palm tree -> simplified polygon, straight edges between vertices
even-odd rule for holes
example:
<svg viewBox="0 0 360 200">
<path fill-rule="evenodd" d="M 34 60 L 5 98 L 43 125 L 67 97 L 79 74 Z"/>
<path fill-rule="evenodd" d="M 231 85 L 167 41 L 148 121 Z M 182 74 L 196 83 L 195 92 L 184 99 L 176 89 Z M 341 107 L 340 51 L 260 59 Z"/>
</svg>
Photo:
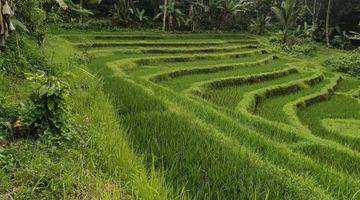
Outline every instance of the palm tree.
<svg viewBox="0 0 360 200">
<path fill-rule="evenodd" d="M 295 0 L 287 0 L 283 1 L 280 7 L 272 7 L 272 10 L 276 16 L 279 20 L 282 26 L 283 30 L 284 37 L 283 38 L 283 42 L 286 43 L 288 42 L 288 36 L 290 28 L 294 25 L 297 19 L 297 9 L 296 11 L 297 1 Z"/>
</svg>

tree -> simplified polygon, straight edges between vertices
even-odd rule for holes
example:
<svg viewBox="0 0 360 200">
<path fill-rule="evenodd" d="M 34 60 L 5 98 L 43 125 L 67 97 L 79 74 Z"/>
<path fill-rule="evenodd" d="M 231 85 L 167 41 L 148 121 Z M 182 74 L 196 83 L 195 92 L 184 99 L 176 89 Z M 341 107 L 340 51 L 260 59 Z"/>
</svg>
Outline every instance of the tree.
<svg viewBox="0 0 360 200">
<path fill-rule="evenodd" d="M 330 46 L 330 26 L 329 28 L 330 24 L 329 26 L 330 22 L 330 17 L 332 5 L 332 1 L 334 0 L 329 0 L 328 3 L 328 5 L 326 15 L 326 29 L 325 27 L 326 31 L 325 29 L 326 34 L 326 38 L 327 46 Z"/>
<path fill-rule="evenodd" d="M 166 31 L 166 22 L 167 14 L 168 0 L 164 0 L 163 13 L 163 25 L 162 30 L 165 31 Z"/>
<path fill-rule="evenodd" d="M 161 12 L 157 14 L 154 18 L 155 19 L 157 19 L 161 17 L 163 18 L 163 26 L 162 28 L 164 32 L 166 30 L 166 26 L 167 24 L 170 30 L 173 28 L 174 24 L 174 22 L 178 24 L 179 26 L 184 20 L 184 15 L 181 11 L 180 9 L 176 8 L 176 4 L 175 0 L 165 0 L 163 6 L 160 6 L 160 8 Z"/>
<path fill-rule="evenodd" d="M 295 0 L 286 0 L 282 2 L 280 7 L 272 7 L 272 10 L 280 22 L 281 25 L 283 29 L 283 42 L 287 44 L 288 42 L 288 37 L 289 31 L 291 28 L 295 23 L 297 19 L 297 9 L 296 11 L 297 1 Z"/>
<path fill-rule="evenodd" d="M 307 11 L 308 11 L 311 16 L 312 25 L 311 30 L 311 36 L 314 40 L 314 34 L 315 32 L 318 28 L 318 22 L 319 16 L 321 9 L 322 6 L 321 1 L 319 3 L 318 0 L 311 0 L 313 1 L 312 4 L 309 5 L 307 0 L 305 0 L 305 7 Z"/>
<path fill-rule="evenodd" d="M 208 0 L 203 3 L 199 4 L 202 8 L 205 14 L 206 17 L 207 15 L 207 20 L 209 24 L 209 26 L 214 22 L 218 20 L 214 20 L 217 16 L 217 12 L 219 9 L 223 0 Z"/>
<path fill-rule="evenodd" d="M 244 0 L 223 0 L 221 5 L 218 7 L 221 11 L 221 17 L 218 25 L 216 29 L 218 32 L 222 27 L 223 25 L 228 23 L 229 22 L 231 17 L 238 15 L 239 13 L 243 13 L 247 12 L 252 4 L 250 1 Z"/>
</svg>

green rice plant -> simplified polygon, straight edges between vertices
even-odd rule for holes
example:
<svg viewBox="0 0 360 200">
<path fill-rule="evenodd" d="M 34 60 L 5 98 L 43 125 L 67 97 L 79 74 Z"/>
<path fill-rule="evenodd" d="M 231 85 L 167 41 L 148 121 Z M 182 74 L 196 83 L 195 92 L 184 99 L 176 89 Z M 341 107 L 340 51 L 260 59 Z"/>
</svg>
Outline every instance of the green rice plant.
<svg viewBox="0 0 360 200">
<path fill-rule="evenodd" d="M 185 62 L 171 62 L 155 63 L 151 65 L 146 65 L 143 67 L 160 67 L 164 69 L 169 69 L 169 71 L 161 71 L 157 74 L 165 74 L 165 73 L 188 68 L 209 68 L 217 66 L 222 66 L 234 64 L 238 64 L 244 62 L 259 62 L 259 63 L 264 59 L 271 60 L 269 61 L 274 60 L 274 56 L 276 59 L 277 57 L 272 55 L 266 54 L 258 54 L 254 55 L 237 58 L 233 58 L 219 57 L 218 59 L 200 60 L 196 60 Z"/>
<path fill-rule="evenodd" d="M 239 104 L 238 109 L 241 110 L 247 110 L 251 112 L 255 112 L 254 111 L 260 102 L 271 97 L 291 92 L 295 92 L 302 89 L 307 85 L 311 85 L 315 84 L 324 80 L 324 75 L 321 73 L 316 73 L 310 77 L 307 77 L 299 81 L 297 80 L 284 84 L 279 85 L 275 85 L 267 88 L 265 87 L 255 91 L 253 91 L 247 94 Z"/>
<path fill-rule="evenodd" d="M 357 80 L 346 82 L 345 86 L 339 85 L 338 77 L 321 72 L 316 64 L 311 63 L 311 67 L 306 63 L 287 56 L 271 56 L 262 48 L 247 51 L 246 45 L 259 45 L 254 39 L 230 34 L 221 35 L 211 34 L 194 34 L 174 35 L 160 34 L 154 38 L 143 38 L 138 42 L 122 33 L 116 34 L 106 34 L 93 40 L 93 44 L 130 44 L 119 47 L 97 47 L 90 50 L 93 59 L 88 67 L 103 78 L 107 92 L 111 98 L 122 125 L 126 127 L 127 137 L 138 154 L 142 155 L 149 171 L 154 170 L 162 173 L 166 185 L 175 190 L 166 189 L 170 197 L 184 195 L 190 198 L 207 199 L 253 199 L 257 198 L 272 199 L 357 199 L 360 186 L 357 165 L 360 157 L 352 141 L 357 141 L 333 132 L 317 132 L 311 126 L 307 127 L 308 121 L 304 122 L 301 114 L 314 106 L 314 114 L 320 104 L 330 102 L 337 86 L 343 87 L 338 95 L 354 100 L 349 106 L 354 106 Z M 204 97 L 194 96 L 189 92 L 199 87 Z M 309 117 L 314 123 L 321 122 L 322 118 Z M 350 119 L 351 111 L 348 115 L 337 115 L 341 118 Z M 267 105 L 269 109 L 259 116 L 258 111 L 262 112 Z M 142 34 L 136 33 L 134 37 L 140 39 Z M 98 33 L 89 36 L 94 38 Z M 288 105 L 291 111 L 285 110 Z M 340 103 L 334 109 L 340 107 Z"/>
<path fill-rule="evenodd" d="M 299 70 L 295 68 L 291 67 L 292 68 L 285 68 L 287 69 L 277 71 L 264 73 L 251 76 L 230 78 L 223 79 L 209 82 L 210 83 L 205 83 L 207 88 L 210 89 L 221 89 L 227 87 L 231 87 L 246 84 L 253 84 L 278 78 L 281 77 L 286 76 L 293 73 L 299 73 Z"/>
<path fill-rule="evenodd" d="M 360 121 L 355 119 L 347 118 L 349 119 L 325 119 L 321 120 L 322 126 L 326 129 L 331 132 L 335 132 L 340 135 L 342 135 L 353 138 L 359 138 L 359 135 L 356 134 L 356 131 L 360 129 Z"/>
<path fill-rule="evenodd" d="M 149 162 L 155 156 L 155 166 L 165 171 L 167 181 L 173 185 L 179 187 L 184 186 L 191 196 L 198 198 L 218 198 L 222 199 L 237 198 L 254 198 L 254 192 L 260 197 L 279 198 L 285 194 L 294 198 L 321 198 L 325 199 L 330 198 L 315 186 L 305 188 L 303 184 L 312 184 L 308 180 L 293 176 L 285 170 L 278 169 L 265 162 L 258 159 L 256 155 L 250 152 L 218 133 L 205 129 L 194 124 L 194 119 L 190 122 L 191 118 L 174 113 L 151 113 L 132 116 L 123 119 L 125 125 L 128 124 L 129 136 L 136 145 L 136 149 L 143 153 Z M 297 188 L 297 184 L 303 185 Z M 227 188 L 225 191 L 219 188 Z M 310 193 L 304 193 L 304 189 Z M 293 183 L 286 183 L 288 181 Z"/>
<path fill-rule="evenodd" d="M 254 114 L 256 114 L 265 118 L 276 121 L 281 122 L 288 123 L 289 120 L 283 111 L 283 107 L 288 103 L 296 100 L 303 96 L 306 96 L 320 90 L 330 82 L 326 79 L 320 83 L 317 84 L 303 89 L 290 94 L 286 94 L 272 97 L 258 104 L 254 111 Z"/>
<path fill-rule="evenodd" d="M 191 91 L 203 83 L 211 82 L 220 79 L 224 79 L 229 78 L 235 76 L 239 76 L 254 75 L 261 73 L 269 73 L 277 70 L 281 70 L 287 68 L 286 60 L 278 60 L 271 61 L 266 64 L 261 64 L 260 60 L 255 66 L 255 63 L 247 63 L 239 64 L 239 66 L 233 69 L 222 71 L 207 73 L 197 73 L 186 75 L 181 76 L 169 79 L 168 80 L 159 82 L 159 84 L 169 87 L 177 91 L 182 91 L 187 92 Z"/>
<path fill-rule="evenodd" d="M 267 51 L 263 49 L 258 49 L 260 50 L 255 50 L 243 52 L 235 52 L 219 54 L 200 54 L 181 56 L 165 56 L 141 58 L 136 59 L 136 58 L 132 61 L 136 62 L 139 65 L 148 65 L 161 62 L 187 62 L 197 60 L 209 60 L 214 59 L 235 58 L 239 58 L 252 56 L 254 55 L 265 54 L 269 53 Z"/>
<path fill-rule="evenodd" d="M 151 83 L 152 82 L 143 82 L 143 84 L 154 89 L 159 96 L 165 96 L 170 100 L 179 103 L 179 106 L 189 112 L 193 112 L 196 116 L 203 120 L 207 121 L 207 123 L 217 127 L 226 135 L 230 135 L 249 148 L 254 150 L 264 156 L 281 166 L 286 166 L 287 169 L 296 171 L 303 174 L 304 170 L 305 169 L 319 180 L 321 184 L 329 190 L 329 192 L 340 198 L 344 198 L 346 196 L 353 197 L 358 190 L 358 183 L 350 177 L 332 170 L 326 166 L 324 166 L 300 154 L 295 154 L 279 143 L 275 143 L 268 139 L 263 137 L 264 132 L 269 128 L 265 129 L 261 134 L 247 129 L 245 124 L 240 124 L 234 121 L 225 115 L 220 113 L 208 106 L 207 106 L 205 102 L 201 102 L 193 101 L 176 93 Z M 278 134 L 282 131 L 278 130 L 273 134 Z M 283 136 L 289 137 L 291 136 L 287 133 Z M 329 181 L 330 178 L 334 181 Z M 328 170 L 324 170 L 325 167 Z M 136 80 L 141 82 L 141 80 Z"/>
<path fill-rule="evenodd" d="M 238 50 L 242 50 L 242 49 L 246 50 L 255 49 L 259 47 L 259 45 L 249 44 L 251 45 L 239 45 L 235 46 L 217 47 L 197 48 L 156 48 L 142 49 L 141 51 L 144 53 L 203 53 L 218 52 L 216 53 L 223 52 L 229 52 Z"/>
<path fill-rule="evenodd" d="M 358 80 L 355 80 L 357 79 L 346 77 L 348 78 L 343 78 L 343 79 L 339 85 L 337 86 L 336 91 L 337 93 L 341 92 L 339 93 L 345 93 L 353 91 L 358 89 L 359 88 L 359 84 Z"/>
<path fill-rule="evenodd" d="M 99 42 L 83 43 L 79 43 L 75 44 L 76 46 L 80 48 L 97 47 L 109 47 L 126 46 L 130 47 L 135 46 L 144 46 L 142 47 L 151 46 L 170 46 L 174 47 L 185 46 L 192 46 L 190 47 L 199 46 L 214 46 L 230 44 L 258 44 L 258 42 L 253 40 L 241 40 L 225 42 L 223 41 L 208 41 L 204 40 L 206 41 L 184 41 L 174 42 L 170 41 L 166 42 L 167 41 L 157 42 L 146 41 L 134 42 Z"/>
<path fill-rule="evenodd" d="M 343 95 L 335 95 L 328 101 L 313 105 L 306 108 L 298 111 L 300 120 L 303 124 L 308 126 L 312 133 L 321 137 L 332 140 L 351 147 L 353 149 L 359 151 L 359 146 L 360 140 L 356 135 L 357 131 L 351 125 L 352 120 L 360 119 L 360 114 L 358 110 L 359 106 L 358 102 L 353 98 Z M 331 128 L 331 120 L 341 120 L 338 122 L 343 122 L 342 125 L 334 122 L 334 128 Z M 343 127 L 341 131 L 339 131 L 340 129 L 335 127 Z M 342 109 L 338 109 L 340 104 Z M 351 130 L 347 131 L 346 127 L 347 127 Z M 325 122 L 327 122 L 325 127 Z M 349 122 L 349 126 L 346 126 L 348 124 Z"/>
<path fill-rule="evenodd" d="M 218 72 L 231 70 L 236 68 L 252 66 L 256 66 L 267 63 L 274 59 L 274 56 L 268 56 L 260 60 L 254 62 L 242 63 L 235 63 L 218 65 L 214 65 L 207 67 L 202 67 L 186 69 L 176 70 L 168 72 L 155 75 L 149 78 L 153 81 L 156 82 L 165 81 L 172 78 L 176 78 L 182 76 L 198 74 L 205 74 L 214 73 Z M 248 58 L 253 60 L 253 57 Z"/>
<path fill-rule="evenodd" d="M 329 84 L 320 91 L 316 93 L 308 95 L 286 105 L 285 105 L 283 109 L 292 125 L 299 128 L 299 129 L 303 129 L 303 126 L 297 116 L 297 109 L 302 108 L 308 107 L 308 106 L 317 102 L 327 100 L 329 97 L 334 91 L 337 86 L 341 80 L 341 77 L 337 75 L 332 78 Z"/>
</svg>

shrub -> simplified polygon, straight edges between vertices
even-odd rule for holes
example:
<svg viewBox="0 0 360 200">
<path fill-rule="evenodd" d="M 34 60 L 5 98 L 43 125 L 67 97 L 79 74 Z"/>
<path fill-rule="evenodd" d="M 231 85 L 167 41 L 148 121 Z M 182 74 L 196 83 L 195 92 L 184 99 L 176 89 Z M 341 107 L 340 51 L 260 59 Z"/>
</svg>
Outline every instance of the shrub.
<svg viewBox="0 0 360 200">
<path fill-rule="evenodd" d="M 345 73 L 349 74 L 356 77 L 360 77 L 360 48 L 356 50 L 355 50 L 348 54 L 344 56 L 333 58 L 326 60 L 325 63 L 326 65 L 334 70 Z"/>
<path fill-rule="evenodd" d="M 266 16 L 262 15 L 262 16 L 256 18 L 251 21 L 250 28 L 251 32 L 253 32 L 259 35 L 265 34 L 270 24 L 271 17 Z"/>
<path fill-rule="evenodd" d="M 279 38 L 273 37 L 270 38 L 269 41 L 273 46 L 276 50 L 281 51 L 285 53 L 298 56 L 303 56 L 301 55 L 308 56 L 313 56 L 313 55 L 317 50 L 316 45 L 305 38 L 306 39 L 299 37 L 293 36 L 289 36 L 287 44 L 283 44 Z"/>
<path fill-rule="evenodd" d="M 16 126 L 19 114 L 20 111 L 14 106 L 9 104 L 3 96 L 4 95 L 0 95 L 0 141 L 8 137 L 8 136 L 12 134 L 14 127 Z"/>
<path fill-rule="evenodd" d="M 66 99 L 68 95 L 69 88 L 68 84 L 57 77 L 53 76 L 47 76 L 43 73 L 39 75 L 32 75 L 28 78 L 31 80 L 35 80 L 38 84 L 34 90 L 30 98 L 31 101 L 27 104 L 29 108 L 27 114 L 24 118 L 24 125 L 29 128 L 30 135 L 35 137 L 43 135 L 49 135 L 55 138 L 55 139 L 60 138 L 70 139 L 68 111 L 68 108 L 66 104 Z"/>
<path fill-rule="evenodd" d="M 316 46 L 311 43 L 307 43 L 305 44 L 301 44 L 303 45 L 296 44 L 291 47 L 291 52 L 294 54 L 299 54 L 308 56 L 312 56 L 316 51 L 317 50 Z"/>
</svg>

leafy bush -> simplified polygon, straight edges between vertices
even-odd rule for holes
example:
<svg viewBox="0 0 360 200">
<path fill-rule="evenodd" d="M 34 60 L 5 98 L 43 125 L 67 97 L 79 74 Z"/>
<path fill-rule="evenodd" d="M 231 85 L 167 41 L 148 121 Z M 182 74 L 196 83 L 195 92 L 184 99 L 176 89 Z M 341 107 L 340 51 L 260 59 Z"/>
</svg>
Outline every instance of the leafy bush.
<svg viewBox="0 0 360 200">
<path fill-rule="evenodd" d="M 348 54 L 347 55 L 335 58 L 332 58 L 325 61 L 325 64 L 329 67 L 337 71 L 350 74 L 351 75 L 356 77 L 360 77 L 360 48 L 356 50 L 355 50 Z"/>
<path fill-rule="evenodd" d="M 317 50 L 316 45 L 313 43 L 301 37 L 289 36 L 288 39 L 288 44 L 283 44 L 281 40 L 275 37 L 270 37 L 269 41 L 273 46 L 275 49 L 283 52 L 289 54 L 299 56 L 312 56 Z"/>
<path fill-rule="evenodd" d="M 9 104 L 3 96 L 4 95 L 0 95 L 0 140 L 2 140 L 9 136 L 13 131 L 14 128 L 17 124 L 17 122 L 19 114 L 19 109 L 18 109 L 14 106 Z"/>
<path fill-rule="evenodd" d="M 259 35 L 265 34 L 267 30 L 270 25 L 270 23 L 271 17 L 263 15 L 259 17 L 256 17 L 258 18 L 252 20 L 250 26 L 250 30 L 255 33 Z"/>
<path fill-rule="evenodd" d="M 43 73 L 39 75 L 33 75 L 28 79 L 33 80 L 38 83 L 38 85 L 33 92 L 30 98 L 31 100 L 28 104 L 29 108 L 26 117 L 25 115 L 24 123 L 26 127 L 29 127 L 32 136 L 49 135 L 55 138 L 61 138 L 70 139 L 69 131 L 68 108 L 66 104 L 66 98 L 68 95 L 69 88 L 68 84 L 57 77 L 53 76 L 47 76 Z"/>
<path fill-rule="evenodd" d="M 308 44 L 301 44 L 303 45 L 296 44 L 291 47 L 291 52 L 295 54 L 299 54 L 308 56 L 312 56 L 316 51 L 317 50 L 316 46 L 311 43 L 306 43 Z"/>
<path fill-rule="evenodd" d="M 331 42 L 331 45 L 337 48 L 344 49 L 350 49 L 348 48 L 352 45 L 351 44 L 347 36 L 345 35 L 336 35 Z"/>
</svg>

